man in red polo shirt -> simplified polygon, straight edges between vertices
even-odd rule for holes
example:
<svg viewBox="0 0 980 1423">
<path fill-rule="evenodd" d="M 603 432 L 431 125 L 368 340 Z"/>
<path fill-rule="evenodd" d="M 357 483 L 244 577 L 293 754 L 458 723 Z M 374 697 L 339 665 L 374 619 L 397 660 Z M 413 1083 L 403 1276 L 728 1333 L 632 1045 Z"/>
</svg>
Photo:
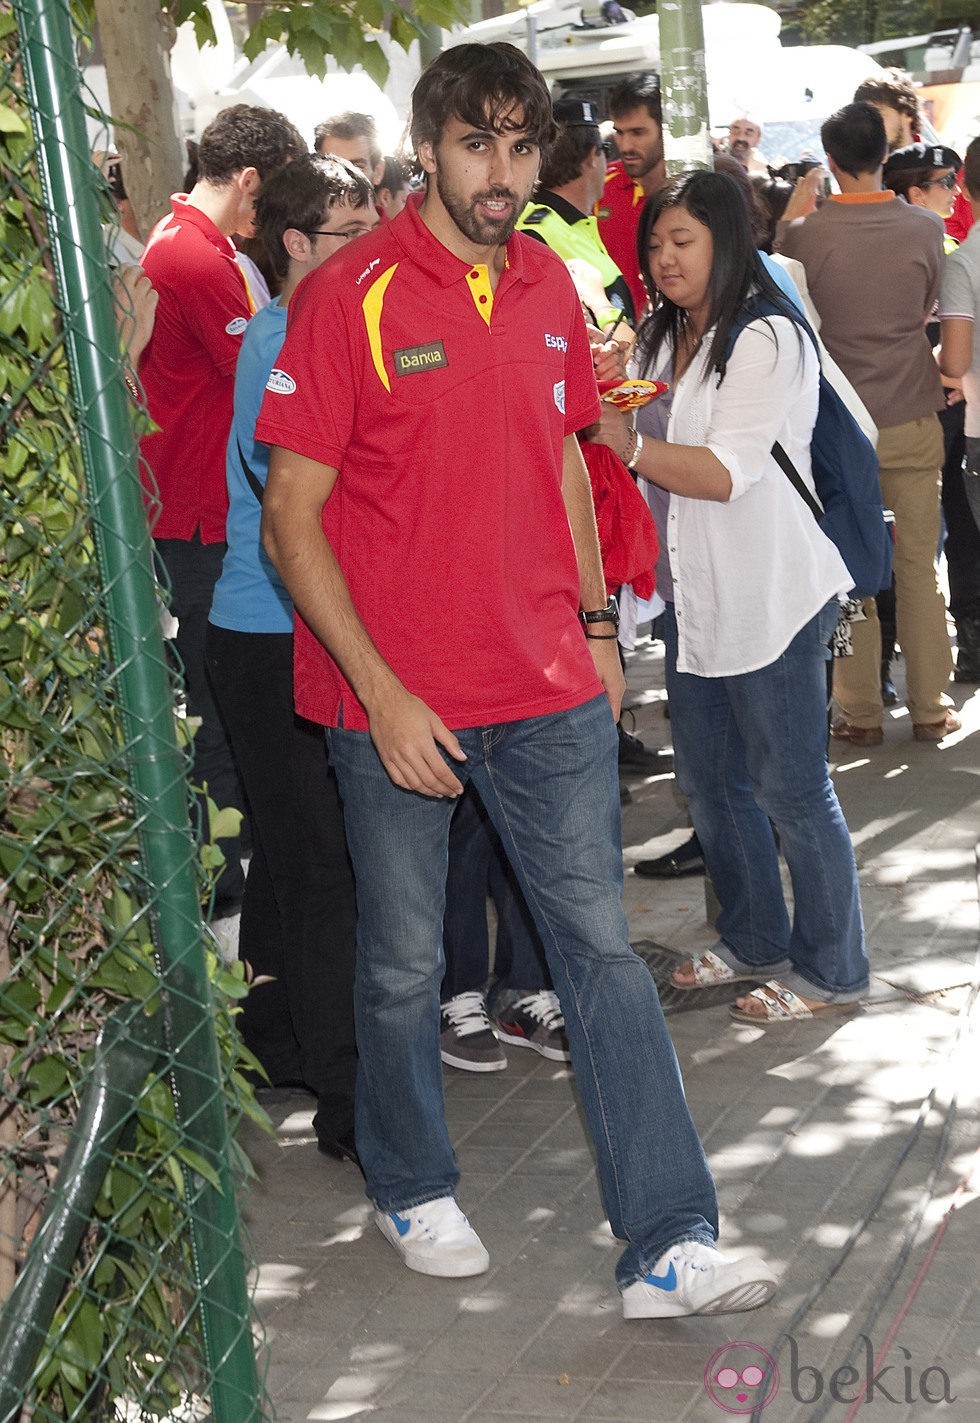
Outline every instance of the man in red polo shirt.
<svg viewBox="0 0 980 1423">
<path fill-rule="evenodd" d="M 263 178 L 306 150 L 300 133 L 279 113 L 245 104 L 224 109 L 203 132 L 199 148 L 199 177 L 190 194 L 172 197 L 172 211 L 155 226 L 142 257 L 142 267 L 159 296 L 154 334 L 139 366 L 150 415 L 159 429 L 141 440 L 141 453 L 149 469 L 147 492 L 155 549 L 169 582 L 172 612 L 180 624 L 174 641 L 184 672 L 188 716 L 201 719 L 193 741 L 194 779 L 219 806 L 245 807 L 233 759 L 209 686 L 204 661 L 204 639 L 213 591 L 225 549 L 225 522 L 228 505 L 225 470 L 226 448 L 232 417 L 235 368 L 245 327 L 255 307 L 236 259 L 232 235 L 252 236 L 255 195 Z M 244 885 L 237 837 L 220 840 L 227 861 L 216 886 L 215 918 L 231 915 L 239 909 Z"/>
<path fill-rule="evenodd" d="M 653 74 L 630 75 L 610 93 L 608 105 L 620 157 L 608 166 L 604 194 L 595 207 L 600 235 L 609 254 L 628 282 L 638 321 L 647 303 L 647 295 L 642 281 L 636 247 L 640 215 L 646 198 L 662 184 L 666 176 L 662 130 L 662 116 L 659 78 Z"/>
<path fill-rule="evenodd" d="M 297 709 L 328 726 L 357 884 L 357 1147 L 380 1231 L 410 1269 L 455 1278 L 486 1272 L 490 1257 L 455 1200 L 458 1171 L 445 1121 L 440 1060 L 440 980 L 449 827 L 457 796 L 471 780 L 505 845 L 545 946 L 597 1157 L 604 1199 L 614 1234 L 628 1243 L 616 1271 L 627 1317 L 656 1317 L 754 1307 L 768 1299 L 776 1282 L 760 1260 L 731 1261 L 714 1249 L 717 1215 L 713 1183 L 688 1110 L 652 976 L 630 947 L 621 901 L 622 865 L 615 722 L 624 685 L 616 647 L 616 603 L 606 598 L 589 483 L 574 432 L 598 418 L 599 405 L 587 335 L 574 286 L 558 255 L 513 230 L 537 178 L 541 149 L 555 137 L 549 92 L 538 70 L 510 44 L 466 44 L 446 50 L 423 74 L 413 95 L 412 137 L 428 186 L 391 222 L 330 259 L 297 291 L 278 367 L 271 374 L 255 435 L 273 446 L 263 506 L 264 541 L 305 623 L 297 633 Z"/>
</svg>

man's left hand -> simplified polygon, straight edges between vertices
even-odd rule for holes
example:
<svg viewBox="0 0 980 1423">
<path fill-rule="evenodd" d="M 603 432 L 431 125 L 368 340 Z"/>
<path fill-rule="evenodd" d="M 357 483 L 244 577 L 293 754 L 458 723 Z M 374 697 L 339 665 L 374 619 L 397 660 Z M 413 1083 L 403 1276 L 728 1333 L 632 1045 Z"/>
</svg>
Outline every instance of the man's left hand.
<svg viewBox="0 0 980 1423">
<path fill-rule="evenodd" d="M 596 670 L 610 704 L 614 718 L 618 722 L 620 716 L 622 703 L 626 688 L 626 683 L 618 651 L 618 643 L 616 639 L 604 636 L 600 639 L 594 637 L 587 640 Z M 604 629 L 610 625 L 605 624 L 598 625 Z"/>
</svg>

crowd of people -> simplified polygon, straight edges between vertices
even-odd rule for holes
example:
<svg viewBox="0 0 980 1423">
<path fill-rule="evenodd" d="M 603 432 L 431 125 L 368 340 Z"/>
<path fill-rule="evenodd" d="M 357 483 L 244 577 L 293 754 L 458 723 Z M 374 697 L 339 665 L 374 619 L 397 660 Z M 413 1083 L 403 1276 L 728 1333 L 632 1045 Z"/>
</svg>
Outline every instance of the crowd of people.
<svg viewBox="0 0 980 1423">
<path fill-rule="evenodd" d="M 243 835 L 226 839 L 215 916 L 241 915 L 239 950 L 255 982 L 242 1014 L 243 1039 L 269 1083 L 312 1091 L 319 1149 L 360 1167 L 380 1231 L 410 1270 L 447 1277 L 483 1273 L 490 1255 L 457 1203 L 458 1171 L 444 1116 L 442 1072 L 503 1069 L 510 1046 L 573 1064 L 610 1224 L 624 1246 L 616 1274 L 627 1319 L 756 1309 L 777 1287 L 764 1260 L 720 1253 L 716 1198 L 651 973 L 630 947 L 622 900 L 621 808 L 630 778 L 674 764 L 623 726 L 624 650 L 649 619 L 664 643 L 675 769 L 695 834 L 687 846 L 636 868 L 654 877 L 708 870 L 721 905 L 713 949 L 678 963 L 672 983 L 684 991 L 733 984 L 732 1018 L 764 1026 L 856 1010 L 870 980 L 855 859 L 827 762 L 828 667 L 832 659 L 833 737 L 866 747 L 883 740 L 883 621 L 783 470 L 808 487 L 821 358 L 877 443 L 882 492 L 896 525 L 894 602 L 914 738 L 934 742 L 959 727 L 945 687 L 980 675 L 980 346 L 973 346 L 980 282 L 972 233 L 957 249 L 942 229 L 962 185 L 972 217 L 980 200 L 980 141 L 965 156 L 920 142 L 901 82 L 864 86 L 821 134 L 838 193 L 826 199 L 812 172 L 774 186 L 755 119 L 736 115 L 716 169 L 666 178 L 658 81 L 632 75 L 608 96 L 611 141 L 591 99 L 552 100 L 538 70 L 511 45 L 453 47 L 426 68 L 412 98 L 415 171 L 382 151 L 370 116 L 345 112 L 318 124 L 312 149 L 283 115 L 242 104 L 222 111 L 200 137 L 191 180 L 123 280 L 129 296 L 148 295 L 130 352 L 155 429 L 141 440 L 154 545 L 175 618 L 200 797 L 241 809 Z M 954 668 L 937 574 L 941 483 L 958 657 Z M 779 854 L 789 867 L 794 903 L 783 895 Z M 129 261 L 140 235 L 125 212 Z"/>
</svg>

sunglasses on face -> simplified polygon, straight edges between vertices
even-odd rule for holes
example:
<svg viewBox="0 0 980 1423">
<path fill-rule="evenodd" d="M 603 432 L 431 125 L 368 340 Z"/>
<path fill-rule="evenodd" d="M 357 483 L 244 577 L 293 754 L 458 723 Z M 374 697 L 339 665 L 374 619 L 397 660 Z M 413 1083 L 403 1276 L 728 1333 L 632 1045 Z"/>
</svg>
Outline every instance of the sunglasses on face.
<svg viewBox="0 0 980 1423">
<path fill-rule="evenodd" d="M 949 191 L 953 191 L 957 185 L 957 179 L 955 174 L 951 172 L 940 178 L 923 183 L 923 188 L 928 188 L 934 186 L 939 186 Z"/>
</svg>

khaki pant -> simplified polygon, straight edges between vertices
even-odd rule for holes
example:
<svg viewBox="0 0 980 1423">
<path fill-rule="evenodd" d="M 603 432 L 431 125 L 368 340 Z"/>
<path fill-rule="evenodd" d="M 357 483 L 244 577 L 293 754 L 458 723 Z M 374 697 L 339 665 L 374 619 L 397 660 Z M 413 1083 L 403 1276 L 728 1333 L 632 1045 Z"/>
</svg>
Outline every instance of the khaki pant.
<svg viewBox="0 0 980 1423">
<path fill-rule="evenodd" d="M 940 529 L 940 472 L 943 459 L 942 431 L 937 416 L 929 415 L 908 423 L 879 430 L 877 445 L 883 503 L 894 512 L 896 540 L 894 564 L 898 639 L 905 660 L 908 707 L 914 724 L 941 721 L 948 701 L 944 694 L 953 667 L 945 615 L 945 604 L 938 585 L 935 563 Z M 874 599 L 865 599 L 866 622 L 852 624 L 853 656 L 834 660 L 834 697 L 846 721 L 861 727 L 881 726 L 883 710 L 880 687 L 881 635 Z"/>
</svg>

